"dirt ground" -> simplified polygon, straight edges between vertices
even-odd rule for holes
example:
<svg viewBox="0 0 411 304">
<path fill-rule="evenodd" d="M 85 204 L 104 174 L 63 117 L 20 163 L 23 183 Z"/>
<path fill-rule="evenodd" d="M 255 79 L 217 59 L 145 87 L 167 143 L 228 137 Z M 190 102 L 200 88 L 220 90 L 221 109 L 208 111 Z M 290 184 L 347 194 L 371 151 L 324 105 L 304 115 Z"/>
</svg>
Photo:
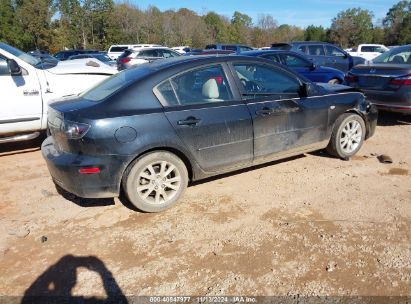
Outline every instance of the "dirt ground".
<svg viewBox="0 0 411 304">
<path fill-rule="evenodd" d="M 71 295 L 79 297 L 105 296 L 116 293 L 127 295 L 213 295 L 312 295 L 411 296 L 411 116 L 382 114 L 375 135 L 365 143 L 358 155 L 347 161 L 332 158 L 321 152 L 309 154 L 223 176 L 189 187 L 181 202 L 170 210 L 157 214 L 139 213 L 117 199 L 84 200 L 69 195 L 61 196 L 55 189 L 38 146 L 16 145 L 1 148 L 0 159 L 0 295 L 21 296 L 25 294 L 48 295 Z M 388 154 L 393 160 L 392 164 L 379 163 L 377 155 Z"/>
</svg>

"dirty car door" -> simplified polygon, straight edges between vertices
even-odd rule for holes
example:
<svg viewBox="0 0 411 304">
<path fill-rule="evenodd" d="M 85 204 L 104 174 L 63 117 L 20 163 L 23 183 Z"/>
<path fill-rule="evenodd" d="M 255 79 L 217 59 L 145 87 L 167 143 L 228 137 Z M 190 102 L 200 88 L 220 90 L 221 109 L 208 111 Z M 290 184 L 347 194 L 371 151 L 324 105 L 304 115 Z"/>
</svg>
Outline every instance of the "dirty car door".
<svg viewBox="0 0 411 304">
<path fill-rule="evenodd" d="M 270 158 L 274 154 L 296 150 L 318 143 L 327 138 L 328 105 L 325 98 L 320 97 L 300 98 L 301 83 L 295 75 L 278 67 L 252 63 L 234 63 L 233 68 L 238 77 L 243 89 L 243 94 L 247 100 L 247 104 L 253 119 L 254 139 L 254 151 L 255 159 L 264 158 Z"/>
<path fill-rule="evenodd" d="M 246 106 L 237 93 L 232 91 L 229 81 L 222 65 L 218 64 L 195 69 L 176 76 L 162 83 L 156 88 L 157 94 L 161 95 L 160 99 L 164 106 L 165 114 L 177 133 L 202 169 L 207 172 L 217 172 L 238 165 L 251 163 L 253 156 L 253 136 L 251 116 Z"/>
</svg>

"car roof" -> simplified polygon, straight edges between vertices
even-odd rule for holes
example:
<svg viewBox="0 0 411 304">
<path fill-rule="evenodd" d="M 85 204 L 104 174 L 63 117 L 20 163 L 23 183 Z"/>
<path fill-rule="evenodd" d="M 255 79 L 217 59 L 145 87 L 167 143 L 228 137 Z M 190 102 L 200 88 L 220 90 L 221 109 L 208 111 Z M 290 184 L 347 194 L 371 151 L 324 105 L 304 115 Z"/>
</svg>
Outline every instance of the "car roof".
<svg viewBox="0 0 411 304">
<path fill-rule="evenodd" d="M 301 53 L 293 52 L 295 51 L 285 50 L 253 50 L 251 51 L 244 51 L 240 53 L 240 55 L 251 56 L 258 56 L 266 54 L 287 53 L 292 54 L 300 57 L 304 57 Z"/>
</svg>

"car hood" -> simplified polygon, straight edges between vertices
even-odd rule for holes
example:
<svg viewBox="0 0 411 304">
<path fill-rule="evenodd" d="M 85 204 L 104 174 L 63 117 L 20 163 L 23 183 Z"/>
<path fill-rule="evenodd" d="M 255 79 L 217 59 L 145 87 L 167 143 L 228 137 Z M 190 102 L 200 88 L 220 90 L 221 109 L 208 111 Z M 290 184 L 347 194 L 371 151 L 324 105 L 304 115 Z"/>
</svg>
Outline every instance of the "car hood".
<svg viewBox="0 0 411 304">
<path fill-rule="evenodd" d="M 361 92 L 361 90 L 348 86 L 337 84 L 319 83 L 315 83 L 319 86 L 329 92 L 333 92 L 337 93 L 344 92 Z"/>
<path fill-rule="evenodd" d="M 61 61 L 54 67 L 47 70 L 49 72 L 53 74 L 59 75 L 76 74 L 91 74 L 108 75 L 112 75 L 118 72 L 116 68 L 107 65 L 96 59 L 85 58 L 87 59 L 77 59 L 73 60 Z"/>
</svg>

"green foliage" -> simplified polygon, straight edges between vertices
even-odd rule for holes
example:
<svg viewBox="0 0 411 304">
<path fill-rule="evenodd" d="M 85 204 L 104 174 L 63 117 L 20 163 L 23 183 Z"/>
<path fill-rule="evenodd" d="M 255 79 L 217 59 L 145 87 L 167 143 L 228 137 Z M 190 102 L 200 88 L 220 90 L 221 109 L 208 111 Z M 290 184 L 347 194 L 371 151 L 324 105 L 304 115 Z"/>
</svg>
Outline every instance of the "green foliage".
<svg viewBox="0 0 411 304">
<path fill-rule="evenodd" d="M 405 30 L 404 26 L 407 26 L 408 21 L 406 21 L 407 17 L 411 14 L 411 1 L 402 0 L 396 4 L 391 7 L 387 13 L 385 18 L 383 20 L 383 24 L 385 31 L 385 40 L 388 45 L 394 45 L 399 43 L 405 39 L 404 37 L 408 36 L 408 33 L 404 32 Z"/>
<path fill-rule="evenodd" d="M 330 38 L 333 42 L 338 44 L 345 48 L 346 47 L 352 46 L 367 42 L 372 41 L 373 35 L 373 25 L 372 21 L 373 15 L 370 11 L 359 8 L 354 8 L 339 12 L 337 16 L 332 20 L 332 24 L 330 30 Z"/>
<path fill-rule="evenodd" d="M 254 26 L 251 16 L 237 11 L 229 18 L 210 11 L 202 16 L 188 9 L 160 11 L 157 7 L 151 6 L 142 11 L 129 0 L 119 0 L 124 2 L 109 0 L 0 0 L 0 40 L 22 49 L 31 50 L 38 48 L 53 52 L 68 48 L 91 48 L 103 50 L 112 44 L 153 43 L 169 46 L 188 45 L 194 48 L 202 48 L 209 43 L 241 43 L 257 47 L 268 46 L 272 43 L 300 40 L 315 41 L 332 41 L 344 47 L 370 42 L 390 44 L 411 43 L 411 1 L 403 0 L 392 6 L 382 21 L 382 27 L 372 26 L 373 15 L 370 11 L 354 8 L 339 12 L 337 16 L 333 18 L 331 27 L 327 30 L 320 26 L 310 25 L 304 30 L 296 26 L 285 24 L 279 25 L 272 15 L 268 14 L 259 15 Z"/>
<path fill-rule="evenodd" d="M 307 27 L 304 33 L 304 40 L 307 41 L 326 41 L 327 37 L 327 33 L 325 29 L 321 26 L 319 26 L 311 25 Z"/>
</svg>

